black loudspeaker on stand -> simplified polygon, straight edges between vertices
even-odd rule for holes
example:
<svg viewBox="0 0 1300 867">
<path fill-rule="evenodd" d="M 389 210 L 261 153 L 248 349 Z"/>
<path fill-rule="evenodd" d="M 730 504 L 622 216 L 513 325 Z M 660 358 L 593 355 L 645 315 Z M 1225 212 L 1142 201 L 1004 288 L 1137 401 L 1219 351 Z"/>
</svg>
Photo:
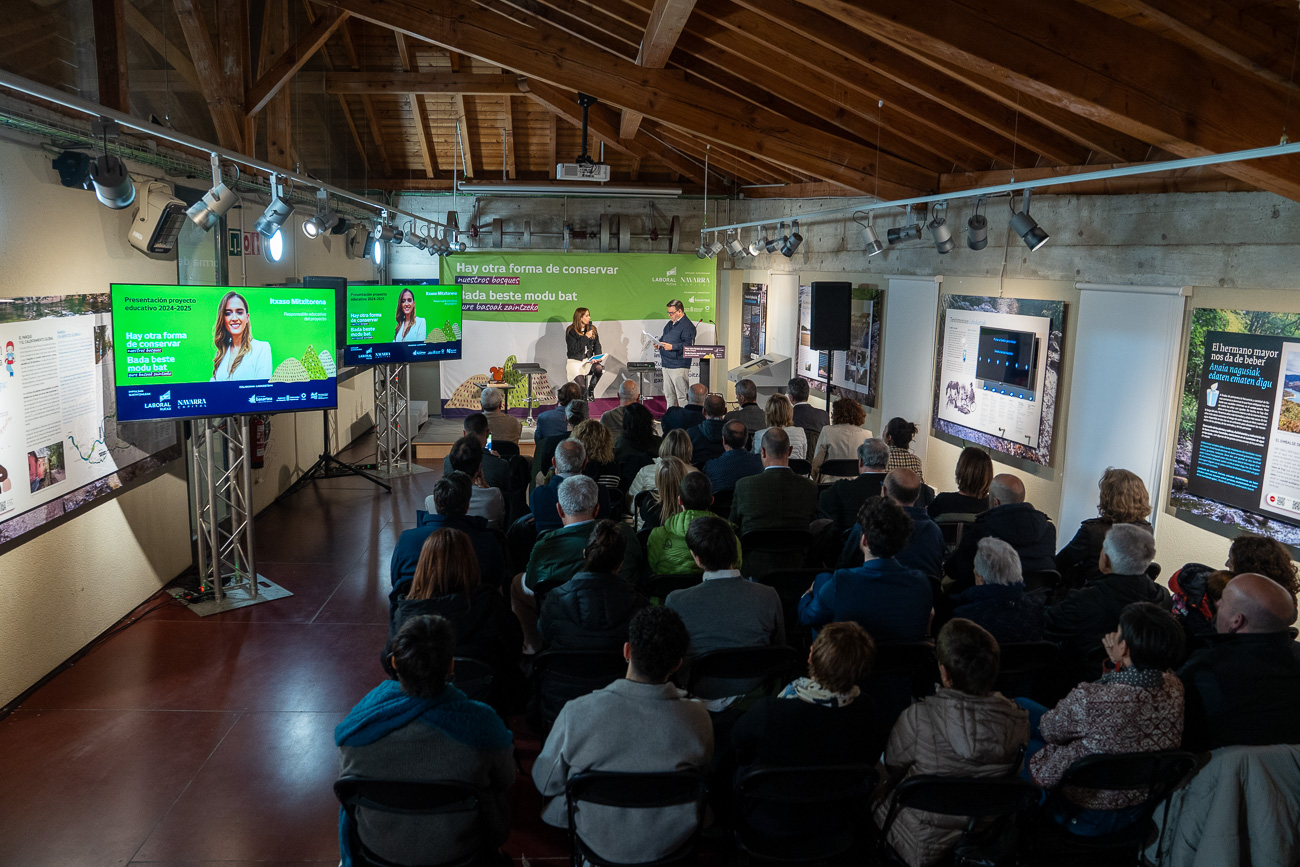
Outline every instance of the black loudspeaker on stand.
<svg viewBox="0 0 1300 867">
<path fill-rule="evenodd" d="M 815 281 L 811 284 L 810 349 L 827 351 L 826 379 L 827 411 L 831 404 L 831 385 L 834 351 L 847 351 L 850 345 L 852 284 L 848 282 Z"/>
</svg>

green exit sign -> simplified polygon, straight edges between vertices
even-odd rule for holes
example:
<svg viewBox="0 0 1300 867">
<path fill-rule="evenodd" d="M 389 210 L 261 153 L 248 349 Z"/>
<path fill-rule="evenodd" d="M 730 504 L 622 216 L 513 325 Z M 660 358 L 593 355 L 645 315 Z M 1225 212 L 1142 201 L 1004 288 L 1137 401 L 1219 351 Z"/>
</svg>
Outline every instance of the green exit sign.
<svg viewBox="0 0 1300 867">
<path fill-rule="evenodd" d="M 240 230 L 236 229 L 232 229 L 228 231 L 228 256 L 233 257 L 238 257 L 242 256 L 243 249 L 242 234 Z"/>
</svg>

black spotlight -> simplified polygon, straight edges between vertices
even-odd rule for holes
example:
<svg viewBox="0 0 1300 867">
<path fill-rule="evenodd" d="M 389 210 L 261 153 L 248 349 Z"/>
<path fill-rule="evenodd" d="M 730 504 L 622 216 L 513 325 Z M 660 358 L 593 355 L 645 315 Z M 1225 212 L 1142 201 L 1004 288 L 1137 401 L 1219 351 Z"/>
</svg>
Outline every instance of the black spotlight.
<svg viewBox="0 0 1300 867">
<path fill-rule="evenodd" d="M 69 150 L 63 152 L 57 157 L 52 160 L 52 167 L 59 173 L 61 183 L 64 187 L 87 189 L 91 188 L 90 177 L 91 158 L 88 154 Z"/>
</svg>

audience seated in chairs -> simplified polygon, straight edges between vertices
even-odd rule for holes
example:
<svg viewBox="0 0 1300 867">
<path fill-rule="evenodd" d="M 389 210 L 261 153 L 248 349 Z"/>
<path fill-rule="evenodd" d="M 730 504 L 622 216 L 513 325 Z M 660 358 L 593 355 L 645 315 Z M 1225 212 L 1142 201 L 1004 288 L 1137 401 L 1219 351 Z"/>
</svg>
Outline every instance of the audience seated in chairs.
<svg viewBox="0 0 1300 867">
<path fill-rule="evenodd" d="M 655 475 L 658 467 L 665 457 L 675 457 L 688 464 L 692 464 L 693 450 L 689 436 L 685 430 L 678 429 L 669 432 L 663 437 L 658 450 L 658 456 L 653 459 L 651 463 L 638 470 L 628 490 L 628 495 L 634 499 L 642 491 L 655 490 Z"/>
<path fill-rule="evenodd" d="M 484 450 L 482 465 L 482 471 L 487 484 L 500 490 L 507 498 L 511 491 L 511 472 L 508 462 L 499 455 L 486 449 L 487 440 L 489 435 L 489 421 L 484 413 L 472 413 L 464 419 L 462 436 L 475 438 Z M 449 455 L 444 458 L 442 469 L 444 477 L 453 470 Z"/>
<path fill-rule="evenodd" d="M 494 441 L 518 444 L 522 431 L 522 423 L 503 409 L 505 398 L 503 391 L 497 388 L 487 387 L 481 391 L 480 403 Z"/>
<path fill-rule="evenodd" d="M 638 532 L 644 535 L 671 519 L 681 510 L 680 497 L 681 484 L 688 475 L 699 474 L 690 464 L 678 458 L 671 457 L 662 459 L 655 473 L 655 484 L 652 490 L 643 491 L 634 502 L 635 510 L 635 524 Z"/>
<path fill-rule="evenodd" d="M 895 556 L 902 565 L 921 572 L 931 579 L 937 588 L 941 574 L 945 544 L 941 528 L 928 516 L 925 508 L 916 505 L 922 489 L 920 478 L 910 470 L 899 469 L 889 472 L 884 482 L 882 495 L 901 507 L 914 524 L 907 545 Z M 842 567 L 861 565 L 861 527 L 855 523 L 849 533 L 838 564 Z"/>
<path fill-rule="evenodd" d="M 723 454 L 723 428 L 726 423 L 725 416 L 727 411 L 724 398 L 720 395 L 707 395 L 704 404 L 704 419 L 697 425 L 686 430 L 692 444 L 692 464 L 702 470 L 707 462 Z"/>
<path fill-rule="evenodd" d="M 742 421 L 732 420 L 725 423 L 722 430 L 722 453 L 704 464 L 703 470 L 707 475 L 715 492 L 733 491 L 739 480 L 761 473 L 764 466 L 762 458 L 746 449 L 745 444 L 748 435 Z"/>
<path fill-rule="evenodd" d="M 614 455 L 613 436 L 607 427 L 593 419 L 589 419 L 576 426 L 571 437 L 583 443 L 586 453 L 586 463 L 582 473 L 595 480 L 607 492 L 611 505 L 611 511 L 603 516 L 617 519 L 625 513 L 623 498 L 627 487 L 623 482 L 619 467 Z"/>
<path fill-rule="evenodd" d="M 1224 579 L 1211 567 L 1196 563 L 1188 563 L 1169 578 L 1169 588 L 1173 597 L 1174 612 L 1181 618 L 1186 632 L 1197 637 L 1215 634 L 1214 604 L 1222 593 Z M 1225 565 L 1229 576 L 1247 573 L 1261 574 L 1275 581 L 1295 597 L 1300 588 L 1295 565 L 1287 548 L 1274 539 L 1250 533 L 1245 533 L 1232 540 Z M 1216 582 L 1212 590 L 1210 582 Z"/>
<path fill-rule="evenodd" d="M 1296 620 L 1295 598 L 1275 581 L 1263 575 L 1248 573 L 1231 578 L 1223 592 L 1215 618 L 1216 634 L 1208 638 L 1206 646 L 1192 653 L 1177 674 L 1186 688 L 1186 719 L 1183 743 L 1186 750 L 1201 751 L 1236 745 L 1300 744 L 1300 647 L 1288 629 Z"/>
<path fill-rule="evenodd" d="M 539 445 L 548 438 L 566 434 L 571 429 L 566 410 L 571 402 L 583 399 L 583 389 L 575 382 L 565 382 L 557 391 L 557 407 L 537 414 L 534 432 L 534 443 Z"/>
<path fill-rule="evenodd" d="M 789 380 L 787 387 L 787 392 L 793 408 L 793 424 L 803 428 L 806 434 L 812 434 L 814 438 L 820 435 L 821 431 L 830 422 L 826 410 L 813 407 L 808 401 L 810 393 L 808 381 L 797 376 Z"/>
<path fill-rule="evenodd" d="M 668 680 L 684 661 L 690 638 L 678 614 L 667 607 L 644 607 L 633 617 L 624 651 L 628 664 L 626 678 L 564 705 L 531 771 L 538 790 L 547 801 L 541 818 L 554 827 L 568 827 L 564 794 L 569 779 L 579 773 L 603 770 L 644 773 L 704 769 L 713 755 L 713 732 L 708 713 L 701 703 L 690 700 Z M 652 861 L 674 851 L 695 832 L 695 806 L 687 805 L 637 810 L 584 803 L 576 819 L 582 838 L 605 859 L 625 863 Z"/>
<path fill-rule="evenodd" d="M 509 693 L 521 694 L 524 683 L 518 668 L 523 638 L 519 624 L 498 588 L 482 584 L 470 538 L 461 530 L 443 529 L 430 534 L 424 542 L 409 592 L 398 599 L 391 618 L 389 643 L 403 624 L 412 617 L 435 614 L 445 618 L 453 627 L 455 639 L 455 656 L 473 658 L 489 665 L 493 673 L 493 707 L 506 707 L 513 697 Z M 385 647 L 380 662 L 391 677 L 390 647 Z"/>
<path fill-rule="evenodd" d="M 696 561 L 688 545 L 687 534 L 692 523 L 697 519 L 714 516 L 709 507 L 713 504 L 712 490 L 707 476 L 699 472 L 689 472 L 681 479 L 678 500 L 680 510 L 671 515 L 662 525 L 653 529 L 648 538 L 647 556 L 651 573 L 658 575 L 700 573 L 703 568 Z M 742 554 L 738 537 L 735 541 L 735 558 L 727 569 L 739 564 Z"/>
<path fill-rule="evenodd" d="M 1184 689 L 1173 670 L 1183 658 L 1183 632 L 1170 612 L 1150 602 L 1129 603 L 1120 613 L 1118 629 L 1104 638 L 1107 656 L 1116 669 L 1094 682 L 1080 684 L 1051 710 L 1025 698 L 1016 701 L 1030 713 L 1031 739 L 1027 754 L 1027 769 L 1033 781 L 1047 790 L 1055 788 L 1068 768 L 1077 760 L 1089 755 L 1151 752 L 1178 748 L 1181 741 L 1184 721 Z M 1079 836 L 1100 836 L 1130 825 L 1141 816 L 1134 809 L 1147 798 L 1144 791 L 1067 789 L 1053 811 L 1053 818 Z"/>
<path fill-rule="evenodd" d="M 633 403 L 624 408 L 621 431 L 615 438 L 615 459 L 621 466 L 632 462 L 637 464 L 637 468 L 651 461 L 658 453 L 662 438 L 654 432 L 654 417 L 642 403 Z M 628 474 L 629 483 L 636 472 Z"/>
<path fill-rule="evenodd" d="M 544 484 L 544 480 L 538 477 L 544 476 L 552 465 L 551 460 L 559 443 L 571 437 L 571 431 L 588 418 L 588 403 L 581 399 L 575 399 L 566 406 L 563 414 L 567 425 L 566 431 L 544 438 L 535 448 L 532 464 L 533 484 Z"/>
<path fill-rule="evenodd" d="M 918 431 L 917 425 L 900 417 L 894 417 L 886 425 L 882 437 L 890 449 L 890 457 L 888 467 L 891 470 L 903 468 L 913 470 L 923 481 L 923 469 L 920 459 L 910 451 L 910 446 Z"/>
<path fill-rule="evenodd" d="M 546 649 L 580 650 L 619 650 L 627 639 L 628 625 L 634 613 L 647 604 L 646 599 L 618 574 L 627 553 L 627 537 L 615 521 L 596 521 L 586 543 L 582 568 L 567 581 L 547 593 L 540 609 L 537 630 Z"/>
<path fill-rule="evenodd" d="M 501 529 L 506 517 L 506 503 L 501 490 L 488 484 L 483 476 L 482 465 L 485 453 L 476 438 L 466 436 L 456 441 L 447 457 L 453 470 L 466 474 L 472 481 L 471 498 L 468 515 L 485 518 L 490 528 Z M 437 514 L 436 502 L 431 493 L 425 500 L 425 511 L 431 514 Z"/>
<path fill-rule="evenodd" d="M 409 864 L 442 863 L 461 857 L 492 857 L 510 833 L 505 793 L 517 777 L 511 733 L 490 706 L 469 700 L 449 681 L 453 671 L 456 640 L 451 624 L 440 616 L 426 615 L 409 618 L 391 641 L 390 663 L 398 679 L 388 680 L 367 694 L 335 729 L 342 777 L 383 781 L 462 781 L 478 790 L 478 814 L 453 813 L 433 816 L 407 816 L 358 807 L 340 812 L 341 864 L 352 865 L 355 843 L 389 862 Z M 481 840 L 486 852 L 462 851 L 468 841 Z"/>
<path fill-rule="evenodd" d="M 1110 528 L 1116 524 L 1134 524 L 1152 533 L 1152 526 L 1146 519 L 1151 510 L 1149 494 L 1140 477 L 1125 469 L 1107 468 L 1099 482 L 1100 497 L 1097 517 L 1084 520 L 1073 539 L 1056 555 L 1056 570 L 1060 573 L 1063 587 L 1068 589 L 1082 587 L 1090 580 L 1099 577 L 1098 563 L 1104 540 Z"/>
<path fill-rule="evenodd" d="M 822 464 L 827 461 L 857 460 L 859 456 L 858 450 L 862 443 L 872 437 L 872 432 L 863 428 L 866 418 L 865 411 L 858 402 L 850 398 L 843 397 L 836 400 L 832 406 L 831 424 L 822 428 L 811 461 L 814 473 L 818 473 L 820 482 L 824 484 L 838 478 L 820 472 Z"/>
<path fill-rule="evenodd" d="M 725 417 L 726 421 L 739 420 L 745 425 L 747 434 L 751 435 L 767 427 L 766 416 L 763 410 L 757 403 L 758 394 L 756 385 L 751 379 L 741 379 L 734 385 L 734 392 L 739 405 L 738 409 L 728 412 Z"/>
<path fill-rule="evenodd" d="M 610 433 L 612 439 L 617 437 L 623 432 L 623 417 L 627 406 L 641 401 L 638 383 L 634 380 L 628 379 L 622 382 L 618 389 L 619 405 L 601 415 L 599 421 Z"/>
<path fill-rule="evenodd" d="M 541 534 L 532 550 L 526 571 L 515 576 L 511 584 L 511 606 L 519 620 L 524 633 L 526 652 L 535 651 L 541 644 L 537 634 L 538 598 L 566 582 L 583 567 L 588 540 L 598 513 L 598 487 L 595 481 L 584 475 L 569 477 L 559 486 L 557 506 L 564 526 Z M 625 581 L 635 586 L 642 577 L 644 562 L 642 553 L 629 526 L 616 521 L 616 526 L 627 538 L 627 548 L 619 574 Z"/>
<path fill-rule="evenodd" d="M 754 444 L 752 450 L 755 454 L 759 454 L 762 435 L 771 427 L 780 427 L 786 432 L 791 444 L 791 460 L 808 460 L 807 438 L 804 429 L 793 424 L 793 408 L 788 398 L 780 394 L 775 394 L 767 399 L 764 411 L 764 418 L 766 427 L 754 433 Z"/>
<path fill-rule="evenodd" d="M 737 568 L 739 549 L 737 537 L 728 522 L 716 516 L 706 515 L 691 521 L 684 538 L 696 566 L 703 571 L 703 582 L 695 586 L 671 592 L 663 604 L 680 614 L 690 636 L 689 659 L 715 650 L 785 644 L 785 633 L 781 600 L 775 589 L 746 579 Z M 711 710 L 720 710 L 730 702 L 714 705 Z"/>
<path fill-rule="evenodd" d="M 704 404 L 709 391 L 704 383 L 694 383 L 687 389 L 687 405 L 669 407 L 660 420 L 661 430 L 665 436 L 673 430 L 686 430 L 699 424 L 704 420 Z"/>
<path fill-rule="evenodd" d="M 939 493 L 926 508 L 932 519 L 944 514 L 964 514 L 975 515 L 990 509 L 989 488 L 994 476 L 992 460 L 986 452 L 973 446 L 966 446 L 961 452 L 955 470 L 956 492 Z"/>
<path fill-rule="evenodd" d="M 467 533 L 476 555 L 482 583 L 494 588 L 504 588 L 508 577 L 502 534 L 490 529 L 484 519 L 467 515 L 473 488 L 469 476 L 452 470 L 435 484 L 433 496 L 438 513 L 425 515 L 420 526 L 404 531 L 399 537 L 390 561 L 391 601 L 407 594 L 409 584 L 414 577 L 425 541 L 429 535 L 441 529 L 456 529 Z"/>
<path fill-rule="evenodd" d="M 1055 570 L 1056 530 L 1049 517 L 1025 501 L 1025 489 L 1020 479 L 1010 474 L 1001 474 L 994 477 L 990 485 L 990 509 L 978 515 L 975 521 L 966 528 L 957 549 L 944 565 L 945 574 L 952 584 L 951 590 L 945 582 L 945 590 L 950 593 L 960 592 L 973 585 L 973 559 L 979 539 L 990 536 L 1007 541 L 1018 552 L 1023 572 Z"/>
<path fill-rule="evenodd" d="M 1018 555 L 1007 542 L 987 536 L 978 543 L 974 564 L 975 585 L 952 599 L 956 606 L 952 615 L 970 620 L 990 632 L 1000 644 L 1022 643 L 1043 640 L 1043 608 L 1037 601 L 1027 595 Z"/>
<path fill-rule="evenodd" d="M 920 700 L 904 710 L 891 731 L 883 759 L 885 780 L 876 809 L 877 824 L 882 824 L 889 812 L 889 791 L 902 779 L 921 774 L 973 777 L 1001 777 L 1013 772 L 1029 737 L 1028 713 L 992 689 L 999 671 L 999 645 L 987 631 L 965 619 L 955 619 L 946 624 L 938 635 L 937 648 L 941 686 L 934 695 Z M 930 865 L 940 861 L 956 843 L 967 824 L 966 817 L 934 815 L 909 809 L 901 810 L 890 829 L 888 843 L 909 866 Z"/>
<path fill-rule="evenodd" d="M 913 522 L 898 505 L 887 499 L 873 498 L 864 503 L 859 513 L 858 523 L 863 529 L 861 544 L 864 561 L 861 567 L 820 574 L 799 602 L 800 623 L 813 627 L 836 621 L 857 621 L 879 642 L 918 642 L 928 637 L 933 604 L 933 593 L 930 581 L 924 574 L 901 564 L 895 556 L 907 545 Z"/>
<path fill-rule="evenodd" d="M 858 475 L 850 479 L 840 479 L 821 491 L 819 498 L 819 512 L 821 516 L 830 519 L 837 538 L 850 530 L 856 522 L 857 515 L 862 505 L 867 499 L 880 496 L 886 475 L 889 451 L 882 439 L 865 439 L 857 448 Z"/>
<path fill-rule="evenodd" d="M 817 485 L 808 478 L 795 474 L 789 467 L 790 442 L 783 428 L 775 427 L 767 430 L 762 437 L 760 455 L 763 465 L 762 473 L 739 479 L 736 483 L 730 518 L 741 536 L 754 531 L 786 529 L 806 530 L 816 515 L 818 494 Z"/>
<path fill-rule="evenodd" d="M 537 534 L 563 526 L 556 508 L 559 488 L 565 479 L 582 474 L 587 462 L 585 449 L 581 441 L 574 439 L 567 439 L 558 444 L 551 459 L 551 465 L 556 472 L 545 484 L 534 489 L 530 499 L 530 506 Z M 598 486 L 598 502 L 601 516 L 608 516 L 612 510 L 609 490 Z"/>
<path fill-rule="evenodd" d="M 1082 589 L 1072 591 L 1060 602 L 1045 609 L 1044 618 L 1045 637 L 1061 643 L 1067 663 L 1084 664 L 1101 663 L 1103 649 L 1103 638 L 1114 629 L 1125 606 L 1133 602 L 1152 602 L 1167 610 L 1171 607 L 1170 593 L 1147 576 L 1146 570 L 1155 556 L 1154 540 L 1150 532 L 1137 525 L 1129 523 L 1114 525 L 1106 536 L 1099 560 L 1100 577 L 1090 582 Z M 1088 675 L 1088 670 L 1080 669 L 1080 677 Z"/>
</svg>

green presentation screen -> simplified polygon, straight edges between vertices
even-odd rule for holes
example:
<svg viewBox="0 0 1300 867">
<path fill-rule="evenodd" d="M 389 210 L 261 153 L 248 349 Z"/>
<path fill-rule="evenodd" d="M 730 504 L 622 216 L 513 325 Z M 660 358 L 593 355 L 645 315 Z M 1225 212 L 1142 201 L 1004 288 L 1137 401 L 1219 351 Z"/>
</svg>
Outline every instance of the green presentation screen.
<svg viewBox="0 0 1300 867">
<path fill-rule="evenodd" d="M 347 323 L 343 362 L 347 365 L 382 364 L 461 359 L 462 317 L 462 290 L 458 285 L 440 286 L 434 280 L 400 285 L 349 285 L 347 295 Z"/>
</svg>

